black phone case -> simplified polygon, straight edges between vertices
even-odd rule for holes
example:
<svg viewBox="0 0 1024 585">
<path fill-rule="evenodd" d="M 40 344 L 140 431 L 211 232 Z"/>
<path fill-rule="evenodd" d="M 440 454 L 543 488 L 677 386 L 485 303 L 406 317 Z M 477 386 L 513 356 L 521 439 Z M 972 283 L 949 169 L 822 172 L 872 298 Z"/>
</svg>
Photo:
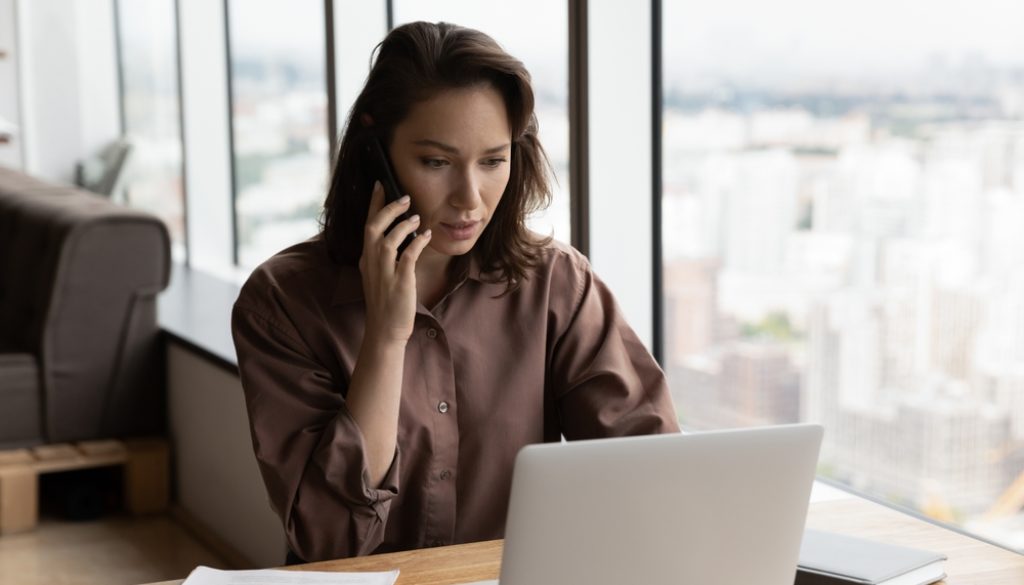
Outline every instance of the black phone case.
<svg viewBox="0 0 1024 585">
<path fill-rule="evenodd" d="M 372 140 L 371 150 L 373 150 L 379 166 L 379 179 L 384 190 L 386 204 L 396 201 L 401 197 L 401 191 L 395 178 L 392 166 L 380 138 L 375 136 Z M 398 252 L 399 256 L 418 234 L 414 231 L 399 245 Z M 407 211 L 401 214 L 388 228 L 386 233 L 390 232 L 398 223 L 407 220 L 411 214 Z"/>
</svg>

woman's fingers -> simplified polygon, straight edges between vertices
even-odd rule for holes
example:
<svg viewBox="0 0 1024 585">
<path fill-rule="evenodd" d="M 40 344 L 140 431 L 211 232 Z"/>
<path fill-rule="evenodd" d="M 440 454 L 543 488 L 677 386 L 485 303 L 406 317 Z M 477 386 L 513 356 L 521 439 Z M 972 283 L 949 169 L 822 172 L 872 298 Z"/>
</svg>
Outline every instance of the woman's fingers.
<svg viewBox="0 0 1024 585">
<path fill-rule="evenodd" d="M 398 248 L 408 235 L 412 234 L 420 226 L 420 216 L 417 214 L 402 222 L 395 226 L 381 241 L 383 249 L 393 253 L 390 258 L 395 261 Z"/>
<path fill-rule="evenodd" d="M 418 234 L 404 251 L 399 259 L 398 266 L 398 271 L 405 277 L 415 277 L 415 265 L 421 253 L 430 242 L 432 234 L 430 229 L 428 229 Z"/>
<path fill-rule="evenodd" d="M 369 206 L 368 218 L 372 218 L 378 213 L 384 205 L 384 198 L 382 185 L 379 181 L 375 181 L 371 191 L 371 196 Z"/>
<path fill-rule="evenodd" d="M 365 228 L 363 253 L 359 262 L 366 300 L 367 328 L 394 337 L 393 332 L 402 332 L 397 336 L 407 340 L 411 332 L 416 307 L 415 264 L 430 239 L 429 231 L 414 238 L 399 259 L 396 254 L 402 242 L 420 227 L 420 217 L 415 215 L 397 223 L 391 231 L 386 231 L 410 206 L 409 196 L 385 206 L 383 189 L 377 182 L 371 195 L 368 217 Z"/>
<path fill-rule="evenodd" d="M 372 203 L 366 226 L 366 235 L 374 239 L 383 237 L 388 227 L 403 213 L 407 212 L 410 204 L 410 199 L 407 194 L 399 200 L 383 206 L 376 214 L 372 213 Z"/>
</svg>

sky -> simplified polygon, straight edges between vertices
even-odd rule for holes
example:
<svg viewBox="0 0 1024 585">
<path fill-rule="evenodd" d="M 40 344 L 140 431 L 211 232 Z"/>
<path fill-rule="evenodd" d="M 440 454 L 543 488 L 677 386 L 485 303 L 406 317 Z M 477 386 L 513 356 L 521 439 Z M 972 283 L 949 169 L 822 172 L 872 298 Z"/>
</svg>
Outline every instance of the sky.
<svg viewBox="0 0 1024 585">
<path fill-rule="evenodd" d="M 228 4 L 232 47 L 247 54 L 276 53 L 286 53 L 323 61 L 325 30 L 323 0 L 230 0 Z"/>
<path fill-rule="evenodd" d="M 515 3 L 467 0 L 393 0 L 395 25 L 417 20 L 445 21 L 482 30 L 494 38 L 510 53 L 523 61 L 539 88 L 550 88 L 567 95 L 568 41 L 568 13 L 565 3 L 549 0 L 519 0 Z M 232 27 L 232 44 L 237 51 L 252 54 L 287 52 L 314 58 L 313 52 L 322 51 L 323 35 L 323 0 L 229 0 L 229 10 Z"/>
<path fill-rule="evenodd" d="M 1024 67 L 1024 0 L 663 0 L 663 24 L 665 84 L 669 88 L 697 77 L 727 78 L 736 81 L 876 77 L 898 77 L 942 62 L 954 67 L 966 60 L 981 58 L 993 65 Z M 555 0 L 520 0 L 514 3 L 476 0 L 393 0 L 396 24 L 414 20 L 447 21 L 484 30 L 527 65 L 539 89 L 567 93 L 568 19 L 566 4 Z M 287 52 L 317 59 L 323 43 L 323 0 L 229 0 L 233 46 L 242 53 Z"/>
<path fill-rule="evenodd" d="M 1024 0 L 773 0 L 769 2 L 745 0 L 664 0 L 663 9 L 664 62 L 667 85 L 693 74 L 712 74 L 734 78 L 822 76 L 899 75 L 943 60 L 953 65 L 973 56 L 982 56 L 993 65 L 1024 67 Z"/>
<path fill-rule="evenodd" d="M 565 96 L 568 91 L 568 9 L 564 2 L 549 0 L 518 0 L 514 2 L 499 2 L 484 0 L 394 0 L 394 17 L 396 25 L 415 20 L 444 21 L 481 30 L 496 40 L 509 53 L 523 61 L 539 88 L 560 88 Z"/>
</svg>

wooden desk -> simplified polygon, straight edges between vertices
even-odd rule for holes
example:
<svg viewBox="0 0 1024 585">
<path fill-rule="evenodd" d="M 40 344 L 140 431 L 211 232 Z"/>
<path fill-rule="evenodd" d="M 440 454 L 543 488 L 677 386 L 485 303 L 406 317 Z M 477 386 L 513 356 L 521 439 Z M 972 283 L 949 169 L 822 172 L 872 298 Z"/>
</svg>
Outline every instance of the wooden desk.
<svg viewBox="0 0 1024 585">
<path fill-rule="evenodd" d="M 806 527 L 833 531 L 855 536 L 861 536 L 889 543 L 906 545 L 945 553 L 949 558 L 945 565 L 948 578 L 943 582 L 952 585 L 1024 585 L 1024 556 L 1013 553 L 859 498 L 819 502 L 811 505 Z M 503 541 L 489 541 L 478 543 L 313 563 L 292 568 L 325 571 L 380 571 L 398 568 L 401 572 L 397 585 L 451 585 L 498 578 Z M 158 585 L 176 585 L 182 581 L 169 581 Z"/>
</svg>

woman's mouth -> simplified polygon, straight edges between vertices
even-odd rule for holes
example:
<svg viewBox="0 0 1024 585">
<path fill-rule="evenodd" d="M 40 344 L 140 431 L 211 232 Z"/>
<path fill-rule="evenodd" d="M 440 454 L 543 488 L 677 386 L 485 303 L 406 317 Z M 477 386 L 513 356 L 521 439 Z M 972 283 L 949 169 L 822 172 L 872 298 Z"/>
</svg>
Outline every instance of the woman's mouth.
<svg viewBox="0 0 1024 585">
<path fill-rule="evenodd" d="M 456 240 L 467 240 L 472 238 L 480 225 L 480 221 L 472 221 L 470 222 L 441 222 L 441 226 L 451 239 Z"/>
</svg>

